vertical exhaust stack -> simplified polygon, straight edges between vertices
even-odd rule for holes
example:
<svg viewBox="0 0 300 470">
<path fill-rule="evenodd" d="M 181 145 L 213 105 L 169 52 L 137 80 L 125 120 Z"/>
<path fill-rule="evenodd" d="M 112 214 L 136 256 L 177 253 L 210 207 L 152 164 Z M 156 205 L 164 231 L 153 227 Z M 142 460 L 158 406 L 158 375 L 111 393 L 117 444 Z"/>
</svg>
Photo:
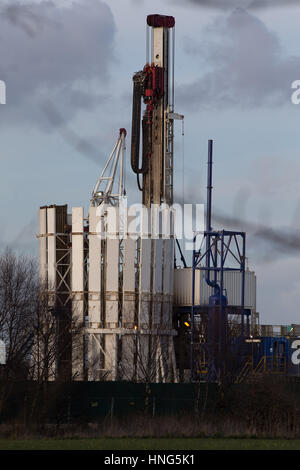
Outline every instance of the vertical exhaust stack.
<svg viewBox="0 0 300 470">
<path fill-rule="evenodd" d="M 210 278 L 210 272 L 211 268 L 210 265 L 211 257 L 214 263 L 214 268 L 217 268 L 217 247 L 215 243 L 214 248 L 214 252 L 212 257 L 211 246 L 212 228 L 211 224 L 212 202 L 212 175 L 213 153 L 213 140 L 208 140 L 208 161 L 207 184 L 207 199 L 206 222 L 206 281 L 207 284 L 214 289 L 214 296 L 219 299 L 220 295 L 220 287 L 217 282 L 217 272 L 218 271 L 214 270 L 214 278 L 213 282 Z M 213 302 L 216 303 L 216 301 Z"/>
<path fill-rule="evenodd" d="M 207 198 L 206 221 L 206 269 L 207 267 L 206 276 L 206 282 L 209 286 L 214 288 L 214 292 L 216 293 L 219 291 L 219 287 L 216 282 L 216 270 L 215 272 L 214 281 L 210 281 L 210 262 L 211 254 L 210 250 L 211 236 L 212 227 L 211 226 L 211 221 L 212 199 L 212 167 L 213 159 L 212 161 L 213 151 L 213 141 L 209 139 L 208 144 L 208 158 L 207 181 Z"/>
<path fill-rule="evenodd" d="M 206 231 L 209 232 L 211 231 L 211 217 L 212 195 L 212 166 L 213 162 L 212 158 L 213 152 L 213 140 L 209 140 L 208 143 L 208 161 L 207 182 L 207 202 L 206 223 Z"/>
<path fill-rule="evenodd" d="M 213 295 L 210 296 L 208 310 L 208 354 L 209 376 L 209 380 L 222 380 L 223 372 L 223 364 L 225 352 L 226 338 L 226 317 L 225 308 L 227 304 L 227 298 L 223 294 L 223 283 L 222 279 L 223 273 L 223 266 L 218 267 L 218 259 L 220 255 L 219 238 L 214 236 L 211 224 L 212 202 L 212 175 L 213 153 L 213 140 L 208 140 L 208 161 L 207 184 L 207 199 L 206 222 L 206 283 L 213 288 Z M 211 280 L 211 271 L 213 271 L 213 280 Z M 220 272 L 220 278 L 218 281 L 218 272 Z M 213 265 L 211 268 L 211 259 Z M 221 289 L 219 284 L 221 280 Z"/>
</svg>

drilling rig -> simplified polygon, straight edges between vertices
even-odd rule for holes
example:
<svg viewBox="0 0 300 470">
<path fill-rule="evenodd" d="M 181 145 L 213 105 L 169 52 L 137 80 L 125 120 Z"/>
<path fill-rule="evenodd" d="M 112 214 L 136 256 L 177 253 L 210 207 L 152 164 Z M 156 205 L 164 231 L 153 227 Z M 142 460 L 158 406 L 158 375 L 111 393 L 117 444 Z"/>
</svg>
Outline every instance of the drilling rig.
<svg viewBox="0 0 300 470">
<path fill-rule="evenodd" d="M 39 213 L 40 278 L 47 286 L 51 307 L 55 311 L 58 331 L 64 323 L 68 332 L 71 319 L 85 326 L 77 347 L 60 348 L 63 352 L 53 366 L 50 376 L 53 380 L 61 377 L 67 380 L 121 380 L 147 382 L 174 382 L 201 379 L 202 360 L 211 373 L 205 378 L 215 382 L 223 371 L 224 330 L 225 321 L 224 310 L 241 315 L 243 330 L 245 310 L 249 318 L 255 311 L 255 274 L 248 272 L 245 279 L 245 252 L 239 248 L 237 237 L 245 237 L 241 232 L 214 231 L 210 224 L 211 203 L 208 203 L 205 252 L 193 250 L 192 266 L 176 270 L 173 193 L 174 151 L 174 120 L 184 120 L 184 116 L 174 112 L 174 69 L 175 19 L 171 16 L 149 15 L 147 19 L 146 62 L 144 68 L 133 76 L 132 132 L 131 139 L 131 166 L 142 194 L 140 209 L 127 206 L 124 172 L 126 129 L 120 129 L 117 141 L 93 190 L 87 215 L 82 207 L 73 207 L 69 214 L 67 206 L 41 206 Z M 183 336 L 190 345 L 190 351 L 179 356 L 175 338 Z M 225 267 L 225 262 L 236 247 L 238 265 L 233 268 Z M 204 317 L 208 319 L 208 341 L 203 345 L 201 329 Z M 244 297 L 245 282 L 253 286 L 253 296 Z M 211 157 L 209 167 L 208 202 L 211 201 Z M 192 326 L 188 334 L 181 335 L 185 324 Z M 223 302 L 223 292 L 228 289 L 228 305 Z M 242 291 L 242 296 L 235 295 L 236 291 Z M 234 249 L 229 245 L 236 242 Z"/>
<path fill-rule="evenodd" d="M 173 201 L 173 119 L 182 118 L 174 113 L 174 17 L 151 15 L 147 18 L 147 56 L 151 55 L 142 71 L 134 75 L 131 166 L 137 177 L 139 187 L 142 191 L 143 210 L 139 214 L 123 205 L 125 190 L 123 183 L 123 161 L 126 131 L 121 128 L 117 142 L 95 186 L 87 216 L 82 207 L 72 208 L 72 214 L 67 214 L 67 206 L 41 207 L 39 215 L 40 272 L 43 279 L 47 279 L 53 297 L 58 301 L 62 299 L 73 317 L 86 324 L 82 346 L 77 351 L 73 348 L 69 363 L 68 377 L 74 376 L 78 380 L 128 380 L 154 382 L 178 381 L 173 337 L 178 334 L 173 326 L 173 295 L 174 241 L 172 211 L 169 207 Z M 141 165 L 139 155 L 140 127 L 143 141 Z M 145 105 L 141 124 L 142 98 Z M 162 231 L 166 226 L 169 234 L 164 237 Z M 54 371 L 53 378 L 60 374 Z M 61 251 L 62 240 L 65 251 Z M 152 206 L 157 206 L 157 210 L 152 210 Z"/>
<path fill-rule="evenodd" d="M 173 16 L 147 15 L 146 63 L 142 71 L 135 73 L 133 80 L 133 101 L 131 147 L 131 168 L 137 176 L 137 184 L 142 193 L 142 201 L 145 206 L 150 208 L 153 203 L 159 205 L 164 203 L 171 207 L 173 203 L 173 137 L 174 119 L 183 119 L 182 115 L 174 113 L 174 70 L 175 20 Z M 142 126 L 142 141 L 141 164 L 140 163 L 140 130 Z M 141 117 L 141 101 L 145 104 L 145 109 Z M 148 60 L 151 54 L 151 61 Z"/>
</svg>

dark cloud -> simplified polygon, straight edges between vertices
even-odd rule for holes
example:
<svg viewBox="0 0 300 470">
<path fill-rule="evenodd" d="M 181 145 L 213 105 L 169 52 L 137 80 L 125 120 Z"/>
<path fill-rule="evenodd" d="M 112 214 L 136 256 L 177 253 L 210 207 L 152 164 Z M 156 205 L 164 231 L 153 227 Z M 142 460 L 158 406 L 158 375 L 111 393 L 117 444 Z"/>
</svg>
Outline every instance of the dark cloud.
<svg viewBox="0 0 300 470">
<path fill-rule="evenodd" d="M 22 29 L 28 36 L 33 37 L 40 33 L 45 26 L 55 27 L 59 27 L 59 23 L 43 15 L 41 8 L 36 9 L 35 6 L 33 9 L 33 4 L 22 4 L 16 3 L 14 4 L 9 4 L 2 8 L 1 13 L 2 19 L 5 19 L 12 24 Z M 48 6 L 52 2 L 47 2 Z"/>
<path fill-rule="evenodd" d="M 85 137 L 81 135 L 75 130 L 70 127 L 58 110 L 50 101 L 42 103 L 41 109 L 53 130 L 62 137 L 63 140 L 75 151 L 83 157 L 96 164 L 99 168 L 106 163 L 108 156 L 102 152 L 101 137 L 99 136 L 92 136 Z M 130 191 L 135 198 L 136 196 L 136 176 L 131 171 L 126 176 L 126 154 L 125 157 L 125 169 L 124 167 L 125 175 L 125 189 L 130 187 Z M 112 146 L 115 142 L 111 142 Z M 117 138 L 118 134 L 114 137 Z"/>
<path fill-rule="evenodd" d="M 233 217 L 214 211 L 213 222 L 218 225 L 227 227 L 225 229 L 241 230 L 247 232 L 247 238 L 250 238 L 250 249 L 252 257 L 275 261 L 289 255 L 295 255 L 299 256 L 300 250 L 300 237 L 297 231 L 292 227 L 279 227 L 274 228 L 262 223 L 258 223 L 240 218 L 241 217 Z"/>
<path fill-rule="evenodd" d="M 91 138 L 85 138 L 81 136 L 75 131 L 69 127 L 67 123 L 57 107 L 50 102 L 46 101 L 41 104 L 41 110 L 44 114 L 44 115 L 52 129 L 63 138 L 70 147 L 81 155 L 99 165 L 105 163 L 105 156 L 99 152 L 100 142 L 95 143 L 95 144 L 91 142 Z"/>
<path fill-rule="evenodd" d="M 275 33 L 271 32 L 261 20 L 240 8 L 235 10 L 227 17 L 219 18 L 203 32 L 204 42 L 198 46 L 186 40 L 185 50 L 199 61 L 200 67 L 206 71 L 196 80 L 187 85 L 178 87 L 176 95 L 181 107 L 198 108 L 202 106 L 216 105 L 220 107 L 236 106 L 248 108 L 254 106 L 289 104 L 291 95 L 291 83 L 299 77 L 300 67 L 300 57 L 287 57 L 282 55 L 279 41 Z"/>
<path fill-rule="evenodd" d="M 102 0 L 79 0 L 68 7 L 60 7 L 51 1 L 26 4 L 15 3 L 4 6 L 0 11 L 0 78 L 6 82 L 7 90 L 7 102 L 4 115 L 6 122 L 13 122 L 30 120 L 43 121 L 38 104 L 46 97 L 59 105 L 66 118 L 71 116 L 79 109 L 90 109 L 104 101 L 109 80 L 109 68 L 114 58 L 114 38 L 116 29 L 110 8 Z"/>
</svg>

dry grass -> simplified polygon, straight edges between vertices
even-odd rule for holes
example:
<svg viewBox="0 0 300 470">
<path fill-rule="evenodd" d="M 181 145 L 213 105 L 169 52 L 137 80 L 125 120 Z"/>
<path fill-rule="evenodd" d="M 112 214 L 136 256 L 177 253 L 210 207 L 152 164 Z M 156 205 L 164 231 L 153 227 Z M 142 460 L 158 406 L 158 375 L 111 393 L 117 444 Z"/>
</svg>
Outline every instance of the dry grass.
<svg viewBox="0 0 300 470">
<path fill-rule="evenodd" d="M 65 417 L 56 416 L 57 424 L 49 424 L 45 413 L 38 416 L 20 409 L 18 418 L 14 421 L 0 424 L 0 438 L 19 439 L 46 438 L 83 438 L 136 438 L 140 437 L 155 438 L 203 438 L 213 437 L 236 438 L 272 438 L 293 439 L 300 438 L 300 410 L 299 387 L 292 388 L 270 379 L 254 384 L 247 384 L 243 387 L 228 387 L 220 389 L 218 394 L 208 401 L 204 401 L 200 407 L 194 406 L 200 413 L 188 414 L 171 414 L 151 416 L 147 412 L 139 414 L 132 412 L 124 417 L 100 417 L 91 422 L 86 422 L 86 416 L 82 410 L 82 416 L 72 423 L 72 415 L 68 417 L 70 424 L 63 424 Z"/>
<path fill-rule="evenodd" d="M 266 422 L 264 427 L 259 423 L 249 423 L 243 419 L 239 420 L 226 417 L 198 419 L 192 416 L 164 416 L 160 417 L 130 416 L 126 419 L 105 419 L 101 421 L 82 425 L 77 424 L 61 425 L 44 424 L 43 426 L 25 426 L 17 423 L 0 425 L 0 438 L 17 439 L 50 438 L 78 439 L 91 438 L 135 438 L 139 437 L 150 438 L 194 438 L 213 437 L 236 438 L 280 438 L 291 439 L 300 438 L 300 422 L 292 426 L 288 423 L 278 422 Z"/>
</svg>

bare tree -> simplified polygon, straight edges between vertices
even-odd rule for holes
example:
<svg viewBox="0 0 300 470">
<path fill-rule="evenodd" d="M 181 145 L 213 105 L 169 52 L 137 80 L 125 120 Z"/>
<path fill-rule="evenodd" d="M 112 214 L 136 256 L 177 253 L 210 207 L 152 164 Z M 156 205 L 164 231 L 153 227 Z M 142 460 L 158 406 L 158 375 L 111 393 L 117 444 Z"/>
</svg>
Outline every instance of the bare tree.
<svg viewBox="0 0 300 470">
<path fill-rule="evenodd" d="M 6 364 L 1 367 L 0 408 L 1 412 L 17 381 L 36 381 L 36 393 L 30 397 L 30 416 L 38 412 L 41 392 L 45 399 L 47 383 L 54 380 L 70 381 L 76 379 L 76 372 L 72 366 L 72 358 L 82 356 L 81 365 L 84 366 L 84 323 L 74 313 L 74 305 L 71 311 L 62 309 L 50 295 L 46 283 L 39 281 L 36 262 L 28 257 L 18 255 L 8 250 L 0 256 L 0 339 L 4 341 L 7 353 Z"/>
<path fill-rule="evenodd" d="M 124 337 L 122 343 L 122 354 L 118 372 L 121 379 L 130 381 L 147 383 L 162 382 L 168 382 L 172 381 L 173 369 L 170 355 L 169 338 L 163 338 L 157 334 L 140 334 L 138 332 L 134 335 L 129 335 Z"/>
<path fill-rule="evenodd" d="M 6 401 L 10 395 L 13 387 L 13 382 L 21 380 L 26 380 L 28 372 L 29 363 L 34 339 L 34 332 L 32 326 L 32 320 L 34 316 L 35 304 L 34 299 L 37 289 L 37 272 L 35 263 L 31 258 L 17 255 L 8 250 L 0 256 L 0 338 L 4 341 L 6 348 L 6 364 L 2 367 L 1 374 L 0 407 L 0 414 L 5 406 Z"/>
<path fill-rule="evenodd" d="M 37 272 L 35 262 L 30 258 L 23 256 L 18 257 L 10 251 L 6 251 L 0 258 L 0 336 L 6 346 L 7 355 L 4 376 L 5 380 L 12 380 L 25 379 L 28 373 L 28 366 L 33 344 L 34 336 L 32 321 L 35 314 L 35 300 L 37 289 Z"/>
<path fill-rule="evenodd" d="M 30 360 L 28 378 L 34 380 L 40 381 L 67 380 L 76 380 L 78 375 L 78 371 L 72 371 L 72 360 L 75 356 L 81 358 L 82 367 L 84 363 L 84 351 L 83 347 L 84 325 L 74 314 L 74 307 L 72 312 L 57 305 L 49 293 L 46 283 L 40 283 L 39 288 L 36 294 L 34 314 L 32 320 L 32 327 L 34 336 L 34 340 Z"/>
</svg>

